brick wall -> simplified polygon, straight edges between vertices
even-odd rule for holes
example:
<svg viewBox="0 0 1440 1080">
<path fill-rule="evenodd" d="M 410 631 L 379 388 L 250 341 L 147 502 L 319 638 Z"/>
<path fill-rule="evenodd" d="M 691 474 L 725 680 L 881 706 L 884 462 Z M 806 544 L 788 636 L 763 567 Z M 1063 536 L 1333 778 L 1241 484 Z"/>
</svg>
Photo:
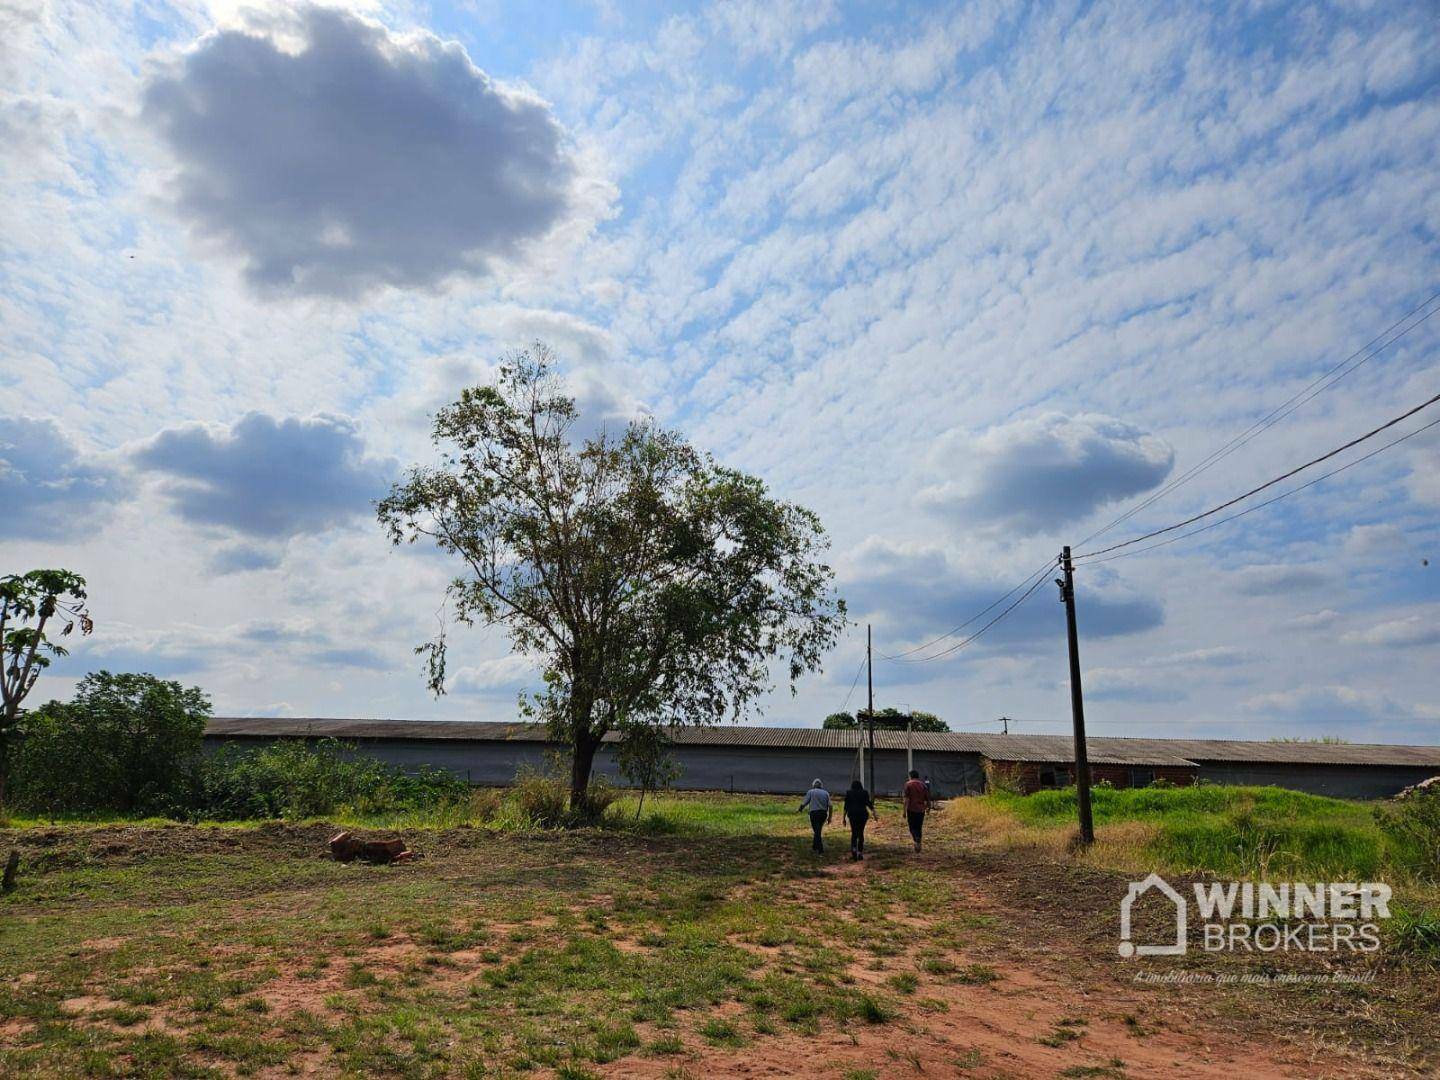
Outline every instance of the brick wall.
<svg viewBox="0 0 1440 1080">
<path fill-rule="evenodd" d="M 1163 779 L 1177 786 L 1191 786 L 1197 781 L 1198 767 L 1158 766 L 1131 766 L 1091 763 L 1092 784 L 1105 780 L 1116 788 L 1128 788 L 1132 786 L 1132 777 L 1137 773 L 1153 773 L 1153 779 Z M 1042 784 L 1042 774 L 1065 770 L 1070 774 L 1069 783 L 1073 783 L 1073 763 L 1010 762 L 991 760 L 990 765 L 994 768 L 1016 776 L 1021 791 L 1027 795 L 1051 785 Z"/>
</svg>

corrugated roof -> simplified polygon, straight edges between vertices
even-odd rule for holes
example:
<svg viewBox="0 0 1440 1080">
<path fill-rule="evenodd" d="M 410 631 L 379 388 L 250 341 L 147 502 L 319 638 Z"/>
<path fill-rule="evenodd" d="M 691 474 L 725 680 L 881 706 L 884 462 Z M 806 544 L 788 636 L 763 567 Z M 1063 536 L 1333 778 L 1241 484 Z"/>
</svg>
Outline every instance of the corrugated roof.
<svg viewBox="0 0 1440 1080">
<path fill-rule="evenodd" d="M 1259 742 L 1240 740 L 1169 739 L 1093 737 L 1088 741 L 1090 761 L 1101 764 L 1183 766 L 1201 762 L 1314 765 L 1327 764 L 1365 764 L 1440 768 L 1440 747 L 1381 744 Z M 325 718 L 217 718 L 211 721 L 206 734 L 237 737 L 326 736 L 347 739 L 375 738 L 498 741 L 545 741 L 545 728 L 539 724 L 462 721 L 409 721 Z M 876 731 L 876 748 L 897 751 L 909 745 L 919 751 L 976 753 L 997 761 L 1058 762 L 1073 760 L 1073 739 L 1063 735 L 1014 735 L 968 732 L 907 734 L 903 732 Z M 863 734 L 853 731 L 728 725 L 681 729 L 674 734 L 677 744 L 788 749 L 853 749 Z"/>
</svg>

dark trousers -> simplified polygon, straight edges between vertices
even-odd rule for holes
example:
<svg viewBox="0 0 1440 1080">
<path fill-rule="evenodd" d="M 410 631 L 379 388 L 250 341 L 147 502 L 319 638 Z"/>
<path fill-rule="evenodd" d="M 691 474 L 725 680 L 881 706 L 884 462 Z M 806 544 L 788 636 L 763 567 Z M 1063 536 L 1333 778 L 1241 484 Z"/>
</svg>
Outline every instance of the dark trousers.
<svg viewBox="0 0 1440 1080">
<path fill-rule="evenodd" d="M 851 833 L 851 848 L 852 854 L 864 854 L 864 836 L 867 820 L 861 820 L 857 821 L 852 819 L 850 823 Z"/>
<path fill-rule="evenodd" d="M 811 811 L 809 815 L 813 831 L 812 851 L 823 853 L 824 849 L 822 833 L 828 814 L 824 811 Z"/>
<path fill-rule="evenodd" d="M 918 844 L 922 839 L 923 828 L 926 814 L 922 811 L 907 811 L 906 817 L 910 833 L 914 841 Z"/>
</svg>

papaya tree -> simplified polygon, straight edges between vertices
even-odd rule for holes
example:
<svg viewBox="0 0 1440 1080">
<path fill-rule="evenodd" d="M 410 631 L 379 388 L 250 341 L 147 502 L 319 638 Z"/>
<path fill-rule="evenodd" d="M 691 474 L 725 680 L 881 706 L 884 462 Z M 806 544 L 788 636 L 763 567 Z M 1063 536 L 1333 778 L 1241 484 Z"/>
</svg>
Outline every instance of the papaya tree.
<svg viewBox="0 0 1440 1080">
<path fill-rule="evenodd" d="M 63 569 L 43 569 L 0 577 L 0 806 L 4 805 L 9 773 L 12 745 L 23 702 L 42 672 L 57 657 L 67 655 L 67 650 L 53 639 L 70 635 L 78 628 L 83 636 L 92 632 L 93 624 L 86 607 L 86 580 L 78 574 Z"/>
</svg>

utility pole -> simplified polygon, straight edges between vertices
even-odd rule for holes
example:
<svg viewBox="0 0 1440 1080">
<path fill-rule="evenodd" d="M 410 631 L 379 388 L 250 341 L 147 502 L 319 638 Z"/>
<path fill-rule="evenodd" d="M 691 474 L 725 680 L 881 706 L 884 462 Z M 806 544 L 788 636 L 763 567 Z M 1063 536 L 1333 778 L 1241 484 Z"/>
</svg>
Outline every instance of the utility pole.
<svg viewBox="0 0 1440 1080">
<path fill-rule="evenodd" d="M 1074 591 L 1073 571 L 1070 546 L 1064 546 L 1060 560 L 1064 575 L 1063 579 L 1057 579 L 1066 609 L 1066 615 L 1076 774 L 1077 798 L 1081 842 L 1086 845 L 1092 844 L 1094 840 L 1090 785 L 1091 780 L 1086 739 Z"/>
<path fill-rule="evenodd" d="M 871 626 L 867 623 L 867 687 L 868 709 L 868 736 L 870 757 L 869 762 L 869 790 L 872 798 L 876 795 L 875 778 L 875 743 L 874 726 L 875 720 L 873 694 L 873 662 Z"/>
</svg>

